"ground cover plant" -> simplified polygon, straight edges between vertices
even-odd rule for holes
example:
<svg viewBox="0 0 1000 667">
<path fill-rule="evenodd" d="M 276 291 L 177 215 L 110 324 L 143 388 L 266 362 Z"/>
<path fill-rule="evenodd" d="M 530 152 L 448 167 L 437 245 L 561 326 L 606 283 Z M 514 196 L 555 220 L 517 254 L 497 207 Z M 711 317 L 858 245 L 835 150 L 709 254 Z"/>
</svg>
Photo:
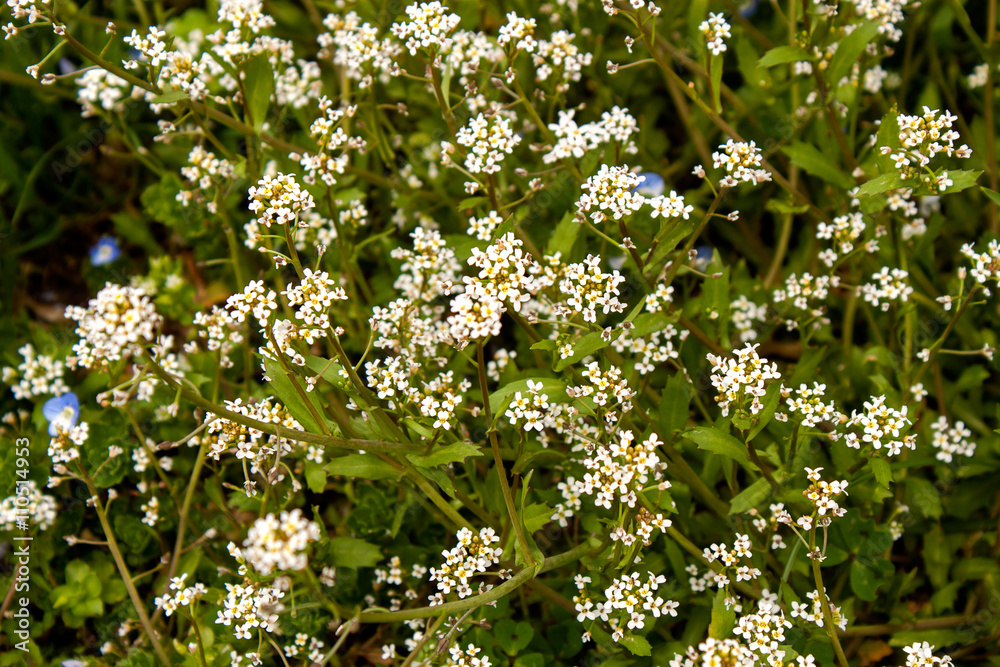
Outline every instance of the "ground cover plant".
<svg viewBox="0 0 1000 667">
<path fill-rule="evenodd" d="M 6 0 L 0 75 L 0 342 L 0 611 L 0 665 L 423 665 L 920 666 L 1000 663 L 1000 491 L 996 362 L 1000 231 L 995 105 L 998 56 L 995 0 L 716 1 L 386 2 L 220 0 L 203 3 Z"/>
</svg>

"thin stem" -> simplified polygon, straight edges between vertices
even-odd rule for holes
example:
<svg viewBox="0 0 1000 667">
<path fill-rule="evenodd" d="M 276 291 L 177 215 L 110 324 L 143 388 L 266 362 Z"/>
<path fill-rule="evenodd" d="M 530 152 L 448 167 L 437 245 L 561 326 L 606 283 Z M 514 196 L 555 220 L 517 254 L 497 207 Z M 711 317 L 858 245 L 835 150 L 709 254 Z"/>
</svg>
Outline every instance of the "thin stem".
<svg viewBox="0 0 1000 667">
<path fill-rule="evenodd" d="M 825 591 L 821 573 L 819 560 L 813 558 L 811 560 L 815 583 L 819 600 L 824 616 L 824 627 L 837 655 L 841 667 L 849 667 L 849 663 L 845 655 L 838 636 L 836 627 L 834 624 L 830 607 Z M 815 540 L 815 528 L 812 535 L 813 543 Z"/>
<path fill-rule="evenodd" d="M 153 628 L 149 617 L 134 585 L 133 580 L 125 563 L 94 483 L 80 461 L 77 459 L 77 467 L 88 489 L 90 496 L 94 501 L 94 506 L 96 510 L 110 550 L 118 570 L 142 625 L 153 646 L 154 652 L 162 664 L 167 667 L 171 664 L 166 655 Z"/>
<path fill-rule="evenodd" d="M 518 517 L 500 451 L 498 439 L 492 424 L 492 415 L 487 386 L 486 369 L 483 346 L 481 341 L 477 341 L 478 371 L 490 443 L 510 522 L 514 529 L 528 567 L 534 568 L 536 563 L 530 549 L 522 523 Z"/>
</svg>

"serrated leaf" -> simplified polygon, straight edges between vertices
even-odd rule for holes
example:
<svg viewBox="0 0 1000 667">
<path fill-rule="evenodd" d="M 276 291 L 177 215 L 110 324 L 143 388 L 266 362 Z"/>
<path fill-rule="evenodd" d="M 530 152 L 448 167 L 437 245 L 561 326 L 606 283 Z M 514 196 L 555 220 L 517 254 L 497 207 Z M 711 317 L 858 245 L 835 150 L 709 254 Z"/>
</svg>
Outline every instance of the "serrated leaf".
<svg viewBox="0 0 1000 667">
<path fill-rule="evenodd" d="M 361 539 L 349 537 L 335 537 L 330 539 L 330 547 L 334 564 L 340 567 L 346 567 L 355 569 L 373 567 L 383 560 L 380 548 Z"/>
<path fill-rule="evenodd" d="M 781 149 L 789 157 L 792 163 L 798 166 L 808 173 L 821 179 L 837 187 L 845 190 L 853 188 L 856 184 L 852 178 L 836 167 L 836 163 L 829 156 L 824 154 L 813 145 L 799 141 Z"/>
<path fill-rule="evenodd" d="M 277 360 L 265 357 L 264 362 L 270 384 L 276 396 L 292 415 L 305 429 L 314 433 L 323 433 L 323 426 L 317 422 L 306 403 L 293 384 L 292 380 Z M 313 392 L 309 392 L 306 396 L 318 414 L 322 415 L 322 409 L 318 402 L 318 396 Z M 299 382 L 301 389 L 303 383 Z"/>
<path fill-rule="evenodd" d="M 150 100 L 150 104 L 170 104 L 190 98 L 189 94 L 185 91 L 181 90 L 173 90 L 156 96 Z"/>
<path fill-rule="evenodd" d="M 886 460 L 878 457 L 874 457 L 869 460 L 872 471 L 878 483 L 883 487 L 888 489 L 890 484 L 893 480 L 891 467 Z"/>
<path fill-rule="evenodd" d="M 484 455 L 479 447 L 470 442 L 459 442 L 438 449 L 427 455 L 419 455 L 413 454 L 407 455 L 407 459 L 415 465 L 424 468 L 430 468 L 454 462 L 459 462 L 469 457 Z"/>
<path fill-rule="evenodd" d="M 898 173 L 887 173 L 878 176 L 861 185 L 857 194 L 859 196 L 874 196 L 891 190 L 900 188 L 906 186 L 906 180 L 901 177 Z"/>
<path fill-rule="evenodd" d="M 996 204 L 1000 207 L 1000 193 L 985 187 L 981 186 L 979 187 L 987 197 Z"/>
<path fill-rule="evenodd" d="M 327 463 L 324 468 L 329 474 L 333 475 L 370 480 L 391 479 L 397 479 L 402 475 L 399 470 L 374 454 L 350 454 L 336 458 Z"/>
<path fill-rule="evenodd" d="M 879 25 L 876 21 L 867 21 L 857 26 L 849 35 L 841 39 L 827 69 L 827 79 L 831 88 L 836 89 L 842 79 L 859 59 L 867 47 L 878 35 Z"/>
<path fill-rule="evenodd" d="M 729 515 L 744 513 L 755 507 L 765 500 L 770 493 L 771 489 L 770 485 L 765 478 L 760 478 L 744 489 L 731 500 L 730 506 Z"/>
<path fill-rule="evenodd" d="M 271 65 L 266 52 L 249 58 L 243 67 L 244 79 L 244 86 L 246 93 L 246 105 L 255 134 L 259 134 L 266 119 L 274 87 L 274 77 Z"/>
<path fill-rule="evenodd" d="M 784 45 L 768 50 L 757 62 L 757 66 L 767 68 L 786 63 L 811 60 L 812 58 L 811 54 L 803 48 L 789 45 Z"/>
<path fill-rule="evenodd" d="M 620 644 L 630 651 L 633 655 L 646 657 L 651 655 L 651 645 L 644 637 L 636 635 L 626 635 L 619 640 Z"/>
<path fill-rule="evenodd" d="M 670 378 L 663 392 L 659 407 L 659 424 L 663 437 L 668 438 L 676 431 L 684 428 L 689 415 L 691 397 L 689 384 L 683 374 L 678 373 Z"/>
<path fill-rule="evenodd" d="M 952 180 L 952 184 L 943 190 L 938 190 L 938 194 L 950 194 L 962 191 L 974 186 L 983 172 L 982 170 L 948 170 L 948 178 Z"/>
<path fill-rule="evenodd" d="M 698 427 L 683 433 L 684 437 L 696 443 L 700 449 L 725 456 L 745 466 L 752 467 L 748 460 L 747 447 L 733 436 L 713 427 Z"/>
</svg>

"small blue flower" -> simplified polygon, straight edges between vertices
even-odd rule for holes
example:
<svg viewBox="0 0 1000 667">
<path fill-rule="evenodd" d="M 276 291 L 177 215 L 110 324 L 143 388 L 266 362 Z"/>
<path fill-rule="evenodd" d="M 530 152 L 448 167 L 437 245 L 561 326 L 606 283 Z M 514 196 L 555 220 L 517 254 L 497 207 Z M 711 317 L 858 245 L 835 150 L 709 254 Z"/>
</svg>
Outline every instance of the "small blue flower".
<svg viewBox="0 0 1000 667">
<path fill-rule="evenodd" d="M 665 190 L 665 183 L 662 177 L 655 173 L 642 173 L 638 175 L 641 183 L 633 190 L 637 193 L 649 197 L 655 197 L 661 195 Z"/>
<path fill-rule="evenodd" d="M 49 422 L 49 434 L 53 437 L 57 435 L 56 426 L 61 425 L 65 430 L 76 426 L 79 416 L 79 399 L 72 391 L 60 396 L 49 399 L 43 406 L 43 415 Z"/>
<path fill-rule="evenodd" d="M 748 18 L 752 16 L 756 13 L 759 4 L 758 0 L 749 0 L 743 3 L 739 10 L 739 14 L 744 18 Z"/>
<path fill-rule="evenodd" d="M 713 259 L 713 248 L 708 245 L 701 245 L 696 250 L 697 254 L 695 259 L 692 261 L 692 265 L 698 270 L 704 272 Z"/>
<path fill-rule="evenodd" d="M 91 263 L 95 266 L 100 266 L 108 264 L 118 259 L 121 255 L 121 250 L 116 239 L 111 236 L 102 236 L 94 246 L 90 250 L 90 257 Z"/>
</svg>

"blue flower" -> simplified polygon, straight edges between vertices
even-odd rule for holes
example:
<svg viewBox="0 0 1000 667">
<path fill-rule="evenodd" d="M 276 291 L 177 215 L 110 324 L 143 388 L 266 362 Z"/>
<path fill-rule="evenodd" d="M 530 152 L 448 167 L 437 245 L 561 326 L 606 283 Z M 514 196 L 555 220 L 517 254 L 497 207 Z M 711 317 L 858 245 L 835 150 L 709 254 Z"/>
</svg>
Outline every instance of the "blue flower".
<svg viewBox="0 0 1000 667">
<path fill-rule="evenodd" d="M 79 416 L 79 399 L 72 391 L 60 396 L 49 399 L 43 406 L 43 415 L 49 422 L 49 434 L 53 437 L 57 435 L 56 426 L 61 425 L 65 430 L 76 426 Z"/>
<path fill-rule="evenodd" d="M 713 259 L 713 248 L 708 245 L 701 245 L 696 250 L 697 254 L 695 259 L 692 261 L 692 265 L 698 270 L 704 272 Z"/>
<path fill-rule="evenodd" d="M 758 0 L 749 0 L 743 3 L 739 10 L 739 14 L 744 18 L 748 18 L 752 16 L 756 13 L 759 4 Z"/>
<path fill-rule="evenodd" d="M 108 264 L 118 259 L 121 255 L 121 250 L 116 239 L 111 236 L 102 236 L 94 246 L 90 250 L 90 257 L 91 263 L 95 266 L 100 266 Z"/>
<path fill-rule="evenodd" d="M 641 183 L 633 190 L 637 193 L 649 197 L 655 197 L 661 195 L 665 189 L 665 183 L 662 177 L 655 173 L 643 173 L 638 175 Z"/>
</svg>

